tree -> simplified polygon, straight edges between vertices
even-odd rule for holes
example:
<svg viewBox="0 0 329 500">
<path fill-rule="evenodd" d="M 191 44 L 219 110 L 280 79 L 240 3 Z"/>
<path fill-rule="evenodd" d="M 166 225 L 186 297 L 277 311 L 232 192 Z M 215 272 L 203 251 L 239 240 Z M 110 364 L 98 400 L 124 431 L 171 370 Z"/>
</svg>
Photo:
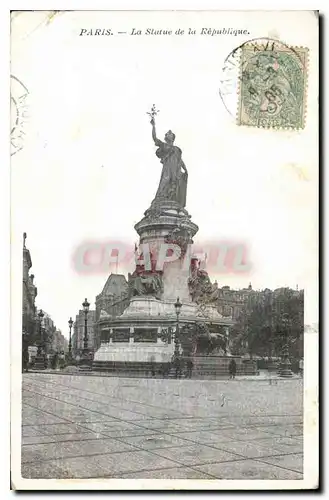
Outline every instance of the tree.
<svg viewBox="0 0 329 500">
<path fill-rule="evenodd" d="M 255 355 L 268 356 L 281 356 L 284 346 L 288 344 L 291 356 L 302 357 L 302 349 L 300 340 L 303 332 L 304 298 L 303 291 L 299 292 L 288 288 L 282 288 L 272 291 L 267 289 L 261 292 L 255 292 L 249 296 L 236 324 L 232 330 L 234 352 L 241 354 L 244 352 L 248 352 L 251 358 Z"/>
<path fill-rule="evenodd" d="M 304 295 L 303 291 L 297 293 L 293 290 L 286 288 L 280 289 L 276 298 L 275 331 L 275 351 L 281 353 L 284 346 L 288 345 L 290 355 L 296 358 L 303 357 L 303 346 L 301 340 L 304 328 Z"/>
</svg>

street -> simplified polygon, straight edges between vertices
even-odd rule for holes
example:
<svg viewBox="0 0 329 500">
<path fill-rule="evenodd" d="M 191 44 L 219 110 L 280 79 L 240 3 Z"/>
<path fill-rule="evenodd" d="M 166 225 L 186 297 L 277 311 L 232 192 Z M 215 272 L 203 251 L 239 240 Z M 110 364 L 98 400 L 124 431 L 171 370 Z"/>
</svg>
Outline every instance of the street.
<svg viewBox="0 0 329 500">
<path fill-rule="evenodd" d="M 301 379 L 279 380 L 272 386 L 265 380 L 226 380 L 216 381 L 143 379 L 26 373 L 23 377 L 22 444 L 22 477 L 27 478 L 98 478 L 213 479 L 303 479 L 303 441 L 302 408 L 303 389 Z"/>
</svg>

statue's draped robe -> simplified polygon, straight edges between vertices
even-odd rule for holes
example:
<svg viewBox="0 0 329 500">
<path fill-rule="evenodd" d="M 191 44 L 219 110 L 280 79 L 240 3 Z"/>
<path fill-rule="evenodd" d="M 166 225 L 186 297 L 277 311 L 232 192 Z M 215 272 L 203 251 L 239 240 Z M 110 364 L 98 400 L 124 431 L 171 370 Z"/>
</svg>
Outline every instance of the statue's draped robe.
<svg viewBox="0 0 329 500">
<path fill-rule="evenodd" d="M 186 204 L 187 176 L 187 172 L 182 172 L 182 167 L 184 164 L 182 160 L 182 151 L 176 146 L 165 143 L 161 141 L 157 140 L 158 149 L 157 149 L 156 154 L 160 159 L 163 166 L 159 186 L 154 201 L 161 200 L 169 200 L 178 202 L 184 208 Z"/>
</svg>

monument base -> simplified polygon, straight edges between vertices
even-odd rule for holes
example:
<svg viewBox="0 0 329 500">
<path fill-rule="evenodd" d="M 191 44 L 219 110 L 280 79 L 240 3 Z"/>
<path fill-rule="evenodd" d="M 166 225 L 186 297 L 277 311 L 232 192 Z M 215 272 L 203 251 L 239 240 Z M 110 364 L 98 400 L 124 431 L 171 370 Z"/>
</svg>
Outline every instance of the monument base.
<svg viewBox="0 0 329 500">
<path fill-rule="evenodd" d="M 171 378 L 175 377 L 175 370 L 170 364 L 174 351 L 174 347 L 172 344 L 172 349 L 165 350 L 165 349 L 152 350 L 140 345 L 136 344 L 133 349 L 102 349 L 103 355 L 98 351 L 100 355 L 93 363 L 93 370 L 110 373 L 118 376 L 165 377 Z M 192 357 L 193 366 L 191 378 L 198 379 L 229 379 L 229 363 L 232 358 L 235 360 L 237 368 L 236 376 L 257 375 L 255 364 L 245 363 L 240 356 L 231 356 L 201 355 Z M 183 357 L 182 362 L 182 378 L 187 378 L 187 370 L 186 361 Z"/>
<path fill-rule="evenodd" d="M 94 371 L 112 372 L 118 375 L 133 376 L 174 376 L 173 371 L 170 367 L 175 351 L 174 333 L 177 319 L 173 300 L 158 300 L 152 297 L 134 297 L 128 306 L 120 316 L 114 318 L 103 312 L 99 323 L 102 332 L 101 339 L 101 346 L 94 355 L 93 366 Z M 200 322 L 211 324 L 213 333 L 218 326 L 218 333 L 222 332 L 222 327 L 228 328 L 233 323 L 232 319 L 222 317 L 215 307 L 208 306 L 201 308 L 195 303 L 191 302 L 183 302 L 179 319 L 180 326 Z M 224 378 L 229 376 L 228 366 L 232 356 L 201 356 L 193 356 L 193 363 L 192 378 Z M 241 357 L 234 357 L 237 365 L 237 375 L 255 375 L 257 366 L 251 362 L 247 367 Z M 162 333 L 171 327 L 172 337 L 166 342 Z M 183 378 L 186 371 L 186 359 L 182 359 Z M 144 335 L 143 342 L 140 335 Z"/>
<path fill-rule="evenodd" d="M 152 297 L 133 297 L 128 306 L 120 316 L 114 318 L 102 311 L 99 324 L 101 331 L 101 345 L 94 356 L 93 369 L 98 370 L 118 368 L 122 365 L 125 369 L 135 369 L 136 364 L 153 363 L 160 366 L 164 363 L 170 363 L 174 353 L 174 333 L 177 319 L 175 313 L 174 300 L 159 300 Z M 233 321 L 222 317 L 214 307 L 208 307 L 201 309 L 194 302 L 183 302 L 179 319 L 180 325 L 202 322 L 211 323 L 213 328 L 218 327 L 218 334 L 223 326 L 228 327 Z M 165 341 L 163 340 L 164 332 L 168 333 L 171 328 L 172 337 Z"/>
<path fill-rule="evenodd" d="M 98 371 L 114 372 L 117 374 L 127 374 L 145 376 L 154 375 L 160 373 L 162 374 L 170 364 L 174 351 L 174 343 L 169 344 L 163 343 L 152 343 L 136 342 L 134 343 L 114 343 L 102 344 L 100 348 L 95 355 L 93 363 L 93 370 Z"/>
</svg>

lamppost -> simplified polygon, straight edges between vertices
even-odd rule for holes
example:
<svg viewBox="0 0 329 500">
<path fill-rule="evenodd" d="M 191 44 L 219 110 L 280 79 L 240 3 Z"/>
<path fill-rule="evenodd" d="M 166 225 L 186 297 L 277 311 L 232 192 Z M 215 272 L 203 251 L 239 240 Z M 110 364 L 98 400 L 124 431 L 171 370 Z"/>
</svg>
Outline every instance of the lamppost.
<svg viewBox="0 0 329 500">
<path fill-rule="evenodd" d="M 291 363 L 289 355 L 289 346 L 288 344 L 289 340 L 290 323 L 290 319 L 287 313 L 286 312 L 283 316 L 283 328 L 285 328 L 285 345 L 283 346 L 281 360 L 278 371 L 280 377 L 289 378 L 293 376 L 293 374 L 291 368 Z"/>
<path fill-rule="evenodd" d="M 38 314 L 39 320 L 39 342 L 37 354 L 39 356 L 41 355 L 43 346 L 43 339 L 42 322 L 44 315 L 44 314 L 41 308 Z"/>
<path fill-rule="evenodd" d="M 73 321 L 71 316 L 68 322 L 69 326 L 69 341 L 68 348 L 69 354 L 69 358 L 71 358 L 72 343 L 71 332 L 73 324 Z"/>
<path fill-rule="evenodd" d="M 46 369 L 45 368 L 45 362 L 43 350 L 43 337 L 42 322 L 44 315 L 43 310 L 42 312 L 41 308 L 38 314 L 39 322 L 39 340 L 38 345 L 37 354 L 35 358 L 34 368 L 40 370 Z"/>
<path fill-rule="evenodd" d="M 26 371 L 27 373 L 28 371 L 29 360 L 28 343 L 28 335 L 25 328 L 23 326 L 22 337 L 22 372 Z"/>
<path fill-rule="evenodd" d="M 181 310 L 182 304 L 180 301 L 179 297 L 177 297 L 177 299 L 174 305 L 175 306 L 176 316 L 176 324 L 175 343 L 175 348 L 174 352 L 175 358 L 178 358 L 179 356 L 179 336 L 180 332 L 179 327 L 179 317 Z"/>
<path fill-rule="evenodd" d="M 89 310 L 90 303 L 86 300 L 88 299 L 86 298 L 82 305 L 85 315 L 84 335 L 83 344 L 83 351 L 85 356 L 88 352 L 88 342 L 87 323 L 87 318 Z"/>
<path fill-rule="evenodd" d="M 87 325 L 89 308 L 90 304 L 86 298 L 82 305 L 83 307 L 84 312 L 85 316 L 84 325 L 84 333 L 83 346 L 83 350 L 82 355 L 80 359 L 80 369 L 84 369 L 89 370 L 91 369 L 91 359 L 89 358 L 88 345 L 88 332 Z"/>
<path fill-rule="evenodd" d="M 293 376 L 293 373 L 291 369 L 291 362 L 289 358 L 289 348 L 287 343 L 283 348 L 280 366 L 279 367 L 279 375 L 280 377 L 289 378 Z"/>
</svg>

